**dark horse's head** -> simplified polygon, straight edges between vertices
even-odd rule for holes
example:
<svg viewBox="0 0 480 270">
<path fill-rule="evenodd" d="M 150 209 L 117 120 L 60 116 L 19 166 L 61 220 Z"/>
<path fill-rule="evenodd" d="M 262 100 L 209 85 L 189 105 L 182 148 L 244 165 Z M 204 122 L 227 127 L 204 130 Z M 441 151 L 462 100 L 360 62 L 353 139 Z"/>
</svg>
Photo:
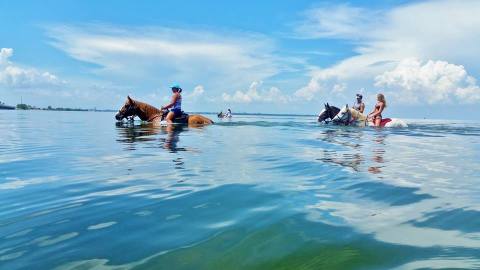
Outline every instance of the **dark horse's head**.
<svg viewBox="0 0 480 270">
<path fill-rule="evenodd" d="M 134 100 L 127 96 L 127 99 L 125 103 L 115 116 L 116 120 L 120 121 L 125 118 L 132 116 L 135 116 L 137 110 L 137 106 Z"/>
<path fill-rule="evenodd" d="M 338 113 L 340 110 L 340 109 L 334 106 L 331 106 L 327 103 L 323 105 L 326 107 L 321 111 L 318 117 L 318 122 L 327 122 L 328 119 L 332 120 Z"/>
</svg>

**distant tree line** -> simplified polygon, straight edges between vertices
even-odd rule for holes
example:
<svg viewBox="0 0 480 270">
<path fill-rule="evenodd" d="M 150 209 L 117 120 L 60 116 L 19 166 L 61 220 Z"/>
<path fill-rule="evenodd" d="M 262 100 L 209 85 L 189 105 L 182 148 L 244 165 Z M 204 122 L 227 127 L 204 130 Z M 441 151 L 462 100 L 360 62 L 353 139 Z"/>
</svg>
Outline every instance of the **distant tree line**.
<svg viewBox="0 0 480 270">
<path fill-rule="evenodd" d="M 54 108 L 51 106 L 46 107 L 48 108 L 40 108 L 26 104 L 17 104 L 16 109 L 21 110 L 44 110 L 63 111 L 89 111 L 88 109 L 74 108 L 68 108 L 60 107 Z"/>
</svg>

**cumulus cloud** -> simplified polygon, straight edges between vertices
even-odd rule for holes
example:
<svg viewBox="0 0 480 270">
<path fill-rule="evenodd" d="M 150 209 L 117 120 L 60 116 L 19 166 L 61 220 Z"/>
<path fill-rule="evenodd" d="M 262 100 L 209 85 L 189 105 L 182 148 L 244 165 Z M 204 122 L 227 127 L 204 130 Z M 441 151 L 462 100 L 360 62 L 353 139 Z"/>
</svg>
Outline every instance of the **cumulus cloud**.
<svg viewBox="0 0 480 270">
<path fill-rule="evenodd" d="M 25 88 L 48 87 L 61 85 L 64 82 L 58 79 L 57 76 L 45 71 L 40 71 L 36 69 L 32 68 L 26 68 L 20 67 L 9 61 L 9 59 L 13 54 L 13 48 L 2 48 L 0 51 L 0 84 L 8 87 L 15 88 Z"/>
<path fill-rule="evenodd" d="M 335 93 L 343 93 L 346 88 L 346 83 L 338 83 L 340 84 L 335 84 L 333 87 L 332 92 Z"/>
<path fill-rule="evenodd" d="M 203 95 L 205 91 L 203 86 L 201 85 L 197 85 L 192 92 L 192 93 L 189 94 L 189 96 L 195 98 Z"/>
<path fill-rule="evenodd" d="M 242 103 L 250 103 L 255 101 L 257 102 L 280 103 L 286 103 L 290 100 L 290 96 L 284 95 L 277 87 L 272 87 L 268 90 L 259 90 L 263 83 L 254 80 L 247 91 L 237 91 L 233 94 L 223 93 L 222 96 L 223 101 L 227 102 Z"/>
<path fill-rule="evenodd" d="M 304 99 L 309 101 L 315 98 L 317 95 L 322 89 L 321 80 L 314 76 L 312 78 L 307 85 L 301 88 L 294 93 L 294 96 L 300 98 L 300 99 Z"/>
<path fill-rule="evenodd" d="M 381 87 L 386 87 L 397 100 L 412 103 L 422 103 L 426 102 L 430 104 L 446 102 L 458 101 L 462 103 L 472 103 L 480 101 L 480 89 L 473 77 L 469 76 L 464 67 L 460 65 L 451 64 L 445 61 L 434 61 L 430 60 L 424 63 L 414 58 L 402 60 L 393 70 L 387 71 L 375 78 L 375 85 Z"/>
<path fill-rule="evenodd" d="M 0 65 L 5 65 L 9 63 L 8 58 L 10 58 L 13 54 L 13 49 L 11 48 L 1 48 L 0 51 Z"/>
<path fill-rule="evenodd" d="M 325 99 L 329 97 L 336 97 L 343 96 L 343 94 L 347 88 L 347 83 L 332 79 L 333 77 L 327 73 L 318 70 L 314 71 L 312 77 L 307 85 L 301 88 L 294 92 L 294 95 L 297 99 L 310 101 L 316 99 Z"/>
<path fill-rule="evenodd" d="M 323 85 L 330 84 L 348 83 L 351 90 L 363 87 L 371 88 L 375 86 L 377 76 L 395 68 L 406 59 L 414 58 L 423 61 L 431 60 L 438 65 L 438 60 L 464 65 L 462 70 L 475 74 L 480 73 L 480 64 L 478 57 L 478 45 L 480 41 L 480 17 L 477 13 L 480 8 L 480 1 L 426 1 L 399 6 L 389 10 L 374 10 L 375 16 L 371 16 L 371 12 L 366 12 L 360 8 L 342 5 L 335 7 L 318 7 L 308 12 L 304 21 L 295 28 L 295 33 L 303 38 L 319 39 L 326 38 L 345 39 L 355 41 L 355 55 L 347 58 L 330 67 L 314 70 L 311 75 L 311 79 L 308 84 L 297 91 L 296 96 L 309 100 L 315 97 L 324 90 L 331 91 Z M 475 96 L 475 84 L 468 83 L 453 94 L 450 90 L 446 92 L 439 88 L 430 88 L 430 103 L 447 96 L 451 101 L 453 96 Z M 475 102 L 480 101 L 474 98 Z"/>
</svg>

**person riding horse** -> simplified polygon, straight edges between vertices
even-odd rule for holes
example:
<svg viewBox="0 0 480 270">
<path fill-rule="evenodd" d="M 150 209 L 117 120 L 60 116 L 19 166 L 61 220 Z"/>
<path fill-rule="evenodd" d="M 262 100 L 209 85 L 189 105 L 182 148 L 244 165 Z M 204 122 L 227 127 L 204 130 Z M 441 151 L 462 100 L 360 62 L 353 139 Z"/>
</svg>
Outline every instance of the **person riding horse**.
<svg viewBox="0 0 480 270">
<path fill-rule="evenodd" d="M 227 111 L 227 112 L 224 116 L 224 117 L 229 118 L 233 117 L 232 116 L 232 113 L 230 107 Z"/>
<path fill-rule="evenodd" d="M 356 101 L 353 105 L 352 108 L 360 112 L 361 113 L 363 113 L 365 108 L 365 104 L 363 103 L 362 98 L 363 98 L 361 94 L 356 94 Z"/>
<path fill-rule="evenodd" d="M 181 116 L 182 114 L 181 106 L 182 98 L 181 94 L 182 90 L 182 88 L 177 84 L 175 84 L 170 87 L 173 93 L 172 98 L 170 103 L 166 105 L 161 107 L 161 110 L 165 110 L 171 108 L 172 108 L 168 113 L 165 119 L 169 125 L 173 123 L 173 119 Z"/>
<path fill-rule="evenodd" d="M 149 104 L 135 100 L 127 96 L 127 99 L 124 104 L 119 110 L 115 116 L 116 121 L 121 121 L 125 118 L 137 116 L 139 118 L 143 121 L 161 124 L 162 122 L 167 116 L 170 112 L 165 111 L 167 110 L 161 110 Z M 204 125 L 213 124 L 213 121 L 201 115 L 195 114 L 187 115 L 189 114 L 182 113 L 180 118 L 174 118 L 173 122 L 180 124 L 188 124 L 188 126 L 200 126 Z"/>
<path fill-rule="evenodd" d="M 373 122 L 376 127 L 380 126 L 382 121 L 382 114 L 383 110 L 387 107 L 387 103 L 386 102 L 385 97 L 383 94 L 379 93 L 378 95 L 377 93 L 377 102 L 372 112 L 368 114 L 368 118 Z"/>
</svg>

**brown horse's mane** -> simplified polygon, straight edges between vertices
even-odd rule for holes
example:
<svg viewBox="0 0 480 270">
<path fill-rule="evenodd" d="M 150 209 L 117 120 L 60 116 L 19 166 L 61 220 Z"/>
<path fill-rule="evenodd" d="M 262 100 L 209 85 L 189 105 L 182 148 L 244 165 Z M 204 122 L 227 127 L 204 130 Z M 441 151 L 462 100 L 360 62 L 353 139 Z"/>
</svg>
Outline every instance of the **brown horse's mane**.
<svg viewBox="0 0 480 270">
<path fill-rule="evenodd" d="M 132 99 L 132 100 L 137 108 L 138 108 L 136 113 L 139 118 L 144 121 L 152 121 L 154 118 L 163 116 L 162 115 L 162 111 L 155 107 L 149 104 L 135 100 Z"/>
</svg>

